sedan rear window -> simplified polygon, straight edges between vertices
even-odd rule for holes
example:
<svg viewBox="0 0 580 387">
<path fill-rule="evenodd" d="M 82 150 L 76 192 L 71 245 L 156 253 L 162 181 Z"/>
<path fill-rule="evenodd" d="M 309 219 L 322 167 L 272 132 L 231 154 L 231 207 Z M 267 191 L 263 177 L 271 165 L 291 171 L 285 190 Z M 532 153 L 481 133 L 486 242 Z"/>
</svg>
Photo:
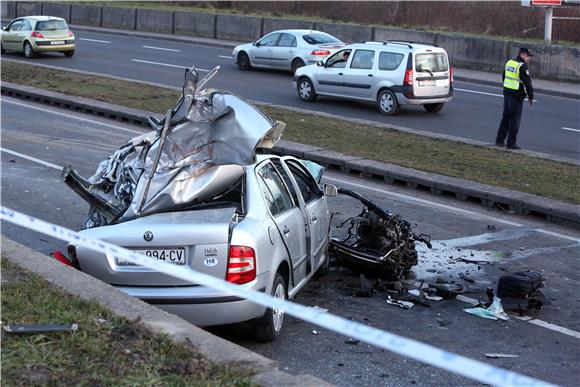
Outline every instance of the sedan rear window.
<svg viewBox="0 0 580 387">
<path fill-rule="evenodd" d="M 36 30 L 38 31 L 49 30 L 66 30 L 69 28 L 64 20 L 50 20 L 48 21 L 41 21 L 37 22 L 36 26 Z"/>
<path fill-rule="evenodd" d="M 309 34 L 307 35 L 303 35 L 303 39 L 309 44 L 314 45 L 322 44 L 335 43 L 341 43 L 340 41 L 330 35 L 324 34 Z"/>
<path fill-rule="evenodd" d="M 445 53 L 423 53 L 415 55 L 415 70 L 418 72 L 439 72 L 448 71 L 449 68 L 447 56 Z"/>
</svg>

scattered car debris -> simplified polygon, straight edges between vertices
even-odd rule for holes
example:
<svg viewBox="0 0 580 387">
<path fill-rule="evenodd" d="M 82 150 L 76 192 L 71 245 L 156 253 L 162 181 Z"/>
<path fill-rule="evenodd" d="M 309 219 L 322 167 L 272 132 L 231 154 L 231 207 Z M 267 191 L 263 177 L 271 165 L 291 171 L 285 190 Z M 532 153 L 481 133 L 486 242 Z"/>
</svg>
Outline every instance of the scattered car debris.
<svg viewBox="0 0 580 387">
<path fill-rule="evenodd" d="M 437 295 L 441 297 L 446 300 L 454 299 L 460 294 L 464 293 L 465 288 L 462 284 L 448 283 L 443 283 L 441 284 L 429 284 L 429 288 L 430 287 L 436 290 Z"/>
<path fill-rule="evenodd" d="M 414 305 L 412 302 L 399 300 L 388 297 L 386 300 L 387 304 L 398 306 L 404 309 L 411 309 Z"/>
<path fill-rule="evenodd" d="M 311 333 L 315 335 L 317 335 L 321 332 L 317 330 L 316 330 L 312 330 Z"/>
<path fill-rule="evenodd" d="M 318 306 L 311 307 L 313 310 L 324 313 L 328 312 L 328 309 L 322 308 Z"/>
<path fill-rule="evenodd" d="M 333 238 L 330 244 L 330 252 L 342 264 L 377 277 L 394 280 L 406 277 L 417 263 L 417 253 L 414 242 L 423 242 L 431 249 L 430 236 L 423 234 L 418 234 L 413 233 L 411 224 L 403 218 L 377 206 L 373 201 L 351 190 L 339 188 L 337 193 L 352 197 L 360 201 L 363 206 L 361 213 L 347 219 L 337 226 L 337 230 L 348 224 L 347 235 L 343 239 Z"/>
<path fill-rule="evenodd" d="M 487 225 L 487 230 L 491 231 L 495 231 L 496 230 L 496 226 L 493 224 L 489 224 L 491 225 Z"/>
<path fill-rule="evenodd" d="M 520 356 L 518 355 L 513 354 L 495 353 L 487 353 L 484 355 L 488 358 L 517 358 Z"/>
<path fill-rule="evenodd" d="M 509 316 L 504 311 L 499 297 L 495 296 L 493 301 L 491 305 L 487 308 L 483 308 L 479 306 L 472 308 L 464 309 L 464 311 L 468 313 L 482 318 L 496 320 L 500 319 L 503 320 L 509 320 Z"/>
<path fill-rule="evenodd" d="M 344 341 L 346 344 L 355 345 L 359 345 L 357 344 L 361 341 L 352 338 L 348 338 L 348 339 Z"/>
<path fill-rule="evenodd" d="M 521 315 L 526 311 L 532 311 L 537 312 L 546 304 L 551 304 L 540 289 L 545 287 L 545 279 L 541 273 L 530 271 L 523 271 L 505 275 L 500 277 L 497 288 L 497 294 L 503 298 L 506 309 L 518 310 Z"/>
<path fill-rule="evenodd" d="M 73 332 L 79 329 L 79 324 L 10 324 L 8 325 L 3 325 L 3 328 L 6 332 L 19 334 L 24 333 L 37 333 L 60 332 Z"/>
<path fill-rule="evenodd" d="M 471 283 L 475 283 L 475 280 L 467 275 L 463 273 L 458 273 L 459 277 L 466 281 Z"/>
</svg>

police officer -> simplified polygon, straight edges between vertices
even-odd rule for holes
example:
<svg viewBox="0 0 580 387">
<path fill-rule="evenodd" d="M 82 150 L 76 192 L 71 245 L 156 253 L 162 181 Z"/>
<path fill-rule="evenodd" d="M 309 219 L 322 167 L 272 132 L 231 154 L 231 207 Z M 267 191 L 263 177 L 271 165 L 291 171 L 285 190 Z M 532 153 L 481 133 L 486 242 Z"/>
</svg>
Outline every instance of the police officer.
<svg viewBox="0 0 580 387">
<path fill-rule="evenodd" d="M 507 135 L 507 149 L 522 149 L 516 144 L 516 139 L 519 129 L 523 105 L 523 102 L 527 94 L 530 106 L 533 104 L 533 88 L 527 65 L 532 55 L 528 48 L 520 48 L 518 57 L 507 61 L 502 75 L 504 100 L 503 115 L 497 134 L 495 144 L 498 146 L 503 146 Z"/>
</svg>

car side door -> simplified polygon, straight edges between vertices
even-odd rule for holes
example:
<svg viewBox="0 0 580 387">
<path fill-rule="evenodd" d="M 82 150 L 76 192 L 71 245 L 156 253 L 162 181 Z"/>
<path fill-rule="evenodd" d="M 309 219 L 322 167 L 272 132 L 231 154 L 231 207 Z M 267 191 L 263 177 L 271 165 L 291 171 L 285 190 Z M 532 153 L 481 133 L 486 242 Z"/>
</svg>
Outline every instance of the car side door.
<svg viewBox="0 0 580 387">
<path fill-rule="evenodd" d="M 348 63 L 349 56 L 351 49 L 342 50 L 329 57 L 324 63 L 324 67 L 317 67 L 316 80 L 315 88 L 319 94 L 337 95 L 341 96 L 345 94 L 344 85 L 344 75 L 346 67 Z"/>
<path fill-rule="evenodd" d="M 272 65 L 280 68 L 287 69 L 291 69 L 291 62 L 295 54 L 297 45 L 296 38 L 294 35 L 287 33 L 282 33 L 275 47 L 272 47 Z"/>
<path fill-rule="evenodd" d="M 257 178 L 266 204 L 271 217 L 275 224 L 289 254 L 295 283 L 299 283 L 306 275 L 310 247 L 307 242 L 307 230 L 305 227 L 305 220 L 298 204 L 294 202 L 286 184 L 276 168 L 269 160 L 259 165 L 257 172 Z"/>
<path fill-rule="evenodd" d="M 373 99 L 372 92 L 374 74 L 375 50 L 359 49 L 355 50 L 348 68 L 346 69 L 345 76 L 345 91 L 349 97 L 350 96 L 358 98 Z"/>
<path fill-rule="evenodd" d="M 272 66 L 272 50 L 276 45 L 280 37 L 281 33 L 272 33 L 265 36 L 255 43 L 249 51 L 251 60 L 253 64 L 261 66 Z"/>
<path fill-rule="evenodd" d="M 7 26 L 3 31 L 2 36 L 2 44 L 4 49 L 11 50 L 18 50 L 19 48 L 16 43 L 18 38 L 17 34 L 23 24 L 23 20 L 19 19 L 14 21 Z"/>
<path fill-rule="evenodd" d="M 24 20 L 20 29 L 17 33 L 16 36 L 15 42 L 17 46 L 22 48 L 25 40 L 28 36 L 29 37 L 32 32 L 33 28 L 30 21 L 28 20 Z"/>
</svg>

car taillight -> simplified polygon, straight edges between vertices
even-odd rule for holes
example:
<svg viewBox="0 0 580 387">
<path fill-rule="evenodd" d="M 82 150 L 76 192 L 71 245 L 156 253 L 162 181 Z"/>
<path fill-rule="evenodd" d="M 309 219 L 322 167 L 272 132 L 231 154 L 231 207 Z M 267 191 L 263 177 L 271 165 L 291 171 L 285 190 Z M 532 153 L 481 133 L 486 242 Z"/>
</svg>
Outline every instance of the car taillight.
<svg viewBox="0 0 580 387">
<path fill-rule="evenodd" d="M 74 37 L 74 33 L 73 35 L 72 31 L 69 30 L 68 32 L 68 36 L 70 37 Z"/>
<path fill-rule="evenodd" d="M 407 69 L 405 73 L 404 81 L 404 85 L 412 86 L 413 84 L 413 70 L 411 69 Z"/>
<path fill-rule="evenodd" d="M 322 55 L 320 56 L 326 55 L 330 55 L 331 52 L 328 50 L 313 50 L 311 53 L 311 55 Z"/>
<path fill-rule="evenodd" d="M 227 268 L 226 281 L 238 284 L 244 284 L 253 281 L 256 277 L 256 259 L 254 249 L 246 246 L 230 246 Z"/>
<path fill-rule="evenodd" d="M 451 65 L 449 68 L 450 79 L 450 83 L 453 83 L 454 82 L 453 75 L 453 69 Z"/>
<path fill-rule="evenodd" d="M 42 33 L 35 31 L 34 30 L 31 34 L 32 37 L 40 38 L 44 38 L 44 35 L 43 37 Z"/>
</svg>

